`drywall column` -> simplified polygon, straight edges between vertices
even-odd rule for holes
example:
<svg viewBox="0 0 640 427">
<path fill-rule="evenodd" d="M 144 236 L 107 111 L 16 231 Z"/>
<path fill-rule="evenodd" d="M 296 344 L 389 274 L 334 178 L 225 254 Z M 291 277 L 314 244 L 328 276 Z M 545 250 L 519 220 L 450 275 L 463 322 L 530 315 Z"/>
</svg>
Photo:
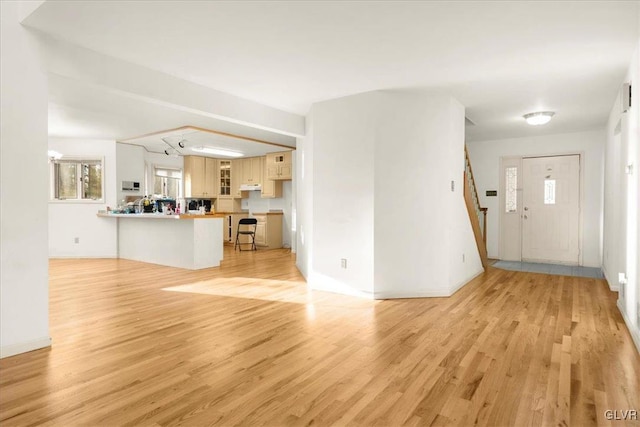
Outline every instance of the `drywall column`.
<svg viewBox="0 0 640 427">
<path fill-rule="evenodd" d="M 46 76 L 42 73 L 30 33 L 19 24 L 20 8 L 24 5 L 18 2 L 0 2 L 0 35 L 1 51 L 0 91 L 1 95 L 0 160 L 1 164 L 0 179 L 1 196 L 0 211 L 0 356 L 5 357 L 50 345 L 48 314 L 48 185 L 47 145 L 48 95 Z"/>
<path fill-rule="evenodd" d="M 297 138 L 295 156 L 296 154 L 296 168 L 294 169 L 296 186 L 296 203 L 295 207 L 296 211 L 295 219 L 296 229 L 296 266 L 307 280 L 310 278 L 312 253 L 313 229 L 313 119 L 311 113 L 306 119 L 305 125 L 307 134 L 304 138 Z"/>
<path fill-rule="evenodd" d="M 379 93 L 373 92 L 315 104 L 310 113 L 313 123 L 309 132 L 312 136 L 313 187 L 312 226 L 312 273 L 307 277 L 311 287 L 348 294 L 373 297 L 373 222 L 374 212 L 373 199 L 374 173 L 373 150 Z M 305 141 L 305 157 L 310 153 Z"/>
<path fill-rule="evenodd" d="M 300 232 L 298 262 L 312 288 L 372 298 L 448 296 L 482 270 L 462 193 L 462 179 L 464 167 L 464 108 L 451 97 L 386 91 L 367 93 L 319 103 L 312 107 L 307 123 L 307 136 L 298 148 L 300 160 L 312 178 L 298 177 L 298 200 Z M 312 224 L 311 239 L 302 237 Z M 312 206 L 312 213 L 305 212 L 305 206 Z"/>
<path fill-rule="evenodd" d="M 381 109 L 376 136 L 375 149 L 375 297 L 382 298 L 448 296 L 482 270 L 481 264 L 463 197 L 464 145 L 464 107 L 451 97 L 383 92 L 381 96 Z"/>
</svg>

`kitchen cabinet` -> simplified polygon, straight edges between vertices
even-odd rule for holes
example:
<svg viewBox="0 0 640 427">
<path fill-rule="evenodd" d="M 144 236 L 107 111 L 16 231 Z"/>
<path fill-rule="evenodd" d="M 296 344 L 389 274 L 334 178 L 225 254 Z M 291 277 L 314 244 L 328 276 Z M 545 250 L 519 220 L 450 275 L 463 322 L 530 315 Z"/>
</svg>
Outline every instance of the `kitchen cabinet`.
<svg viewBox="0 0 640 427">
<path fill-rule="evenodd" d="M 282 197 L 282 180 L 273 180 L 268 178 L 267 174 L 266 159 L 266 155 L 261 158 L 263 165 L 262 169 L 263 175 L 261 194 L 261 198 L 278 198 Z"/>
<path fill-rule="evenodd" d="M 218 160 L 211 158 L 207 158 L 199 156 L 184 156 L 184 175 L 185 197 L 190 198 L 198 197 L 199 198 L 212 198 L 217 196 L 218 192 L 215 183 L 218 167 Z"/>
<path fill-rule="evenodd" d="M 232 197 L 237 198 L 242 198 L 242 193 L 240 187 L 242 183 L 243 165 L 244 159 L 236 159 L 231 161 L 232 178 L 231 181 L 231 193 Z"/>
<path fill-rule="evenodd" d="M 273 180 L 292 180 L 292 151 L 284 151 L 286 152 L 267 153 L 266 158 L 267 178 Z"/>
<path fill-rule="evenodd" d="M 219 160 L 218 165 L 218 181 L 217 179 L 218 194 L 219 198 L 232 198 L 232 165 L 230 160 Z"/>
<path fill-rule="evenodd" d="M 262 157 L 254 157 L 250 158 L 242 159 L 242 184 L 251 185 L 261 184 L 262 180 Z"/>
<path fill-rule="evenodd" d="M 255 238 L 257 246 L 271 249 L 276 248 L 282 248 L 282 227 L 283 215 L 280 213 L 259 214 L 257 213 L 253 215 L 257 219 L 256 234 Z"/>
</svg>

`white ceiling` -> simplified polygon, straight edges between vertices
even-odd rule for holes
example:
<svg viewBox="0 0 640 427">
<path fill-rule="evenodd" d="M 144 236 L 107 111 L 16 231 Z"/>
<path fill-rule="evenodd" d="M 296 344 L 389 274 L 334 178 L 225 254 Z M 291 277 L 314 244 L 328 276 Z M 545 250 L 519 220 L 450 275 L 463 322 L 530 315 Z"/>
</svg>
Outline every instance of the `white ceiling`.
<svg viewBox="0 0 640 427">
<path fill-rule="evenodd" d="M 604 126 L 638 40 L 638 2 L 591 1 L 575 2 L 546 1 L 392 2 L 275 2 L 264 1 L 218 2 L 66 2 L 48 1 L 27 20 L 28 25 L 75 44 L 251 100 L 304 115 L 315 102 L 377 89 L 443 90 L 453 94 L 467 109 L 467 116 L 477 124 L 467 128 L 468 139 L 490 139 L 572 131 Z M 542 127 L 527 127 L 521 115 L 537 110 L 551 110 L 557 113 L 550 125 Z"/>
</svg>

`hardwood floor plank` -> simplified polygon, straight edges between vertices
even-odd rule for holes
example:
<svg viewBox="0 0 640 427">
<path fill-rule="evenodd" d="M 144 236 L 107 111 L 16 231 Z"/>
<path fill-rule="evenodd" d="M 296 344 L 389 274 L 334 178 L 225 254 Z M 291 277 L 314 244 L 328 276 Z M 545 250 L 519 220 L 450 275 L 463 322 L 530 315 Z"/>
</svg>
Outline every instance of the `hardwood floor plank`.
<svg viewBox="0 0 640 427">
<path fill-rule="evenodd" d="M 604 410 L 640 409 L 640 358 L 615 304 L 616 297 L 602 280 L 490 269 L 449 298 L 373 301 L 308 290 L 294 263 L 294 256 L 287 249 L 238 253 L 227 248 L 220 268 L 190 271 L 117 259 L 50 260 L 50 316 L 53 347 L 0 360 L 0 423 L 4 426 L 47 425 L 57 426 L 300 425 L 429 425 L 536 426 L 639 425 L 631 420 L 607 421 Z"/>
</svg>

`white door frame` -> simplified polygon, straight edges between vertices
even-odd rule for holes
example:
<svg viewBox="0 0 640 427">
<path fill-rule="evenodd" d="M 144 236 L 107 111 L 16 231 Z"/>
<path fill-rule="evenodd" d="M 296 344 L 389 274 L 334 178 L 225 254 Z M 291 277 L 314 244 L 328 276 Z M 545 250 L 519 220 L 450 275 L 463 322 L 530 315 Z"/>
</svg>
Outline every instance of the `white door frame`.
<svg viewBox="0 0 640 427">
<path fill-rule="evenodd" d="M 579 156 L 579 183 L 580 187 L 579 202 L 579 229 L 578 233 L 579 255 L 579 265 L 582 266 L 584 253 L 583 247 L 584 243 L 584 233 L 583 224 L 585 192 L 584 177 L 585 155 L 584 151 L 570 151 L 568 152 L 557 152 L 549 154 L 547 153 L 522 155 L 502 156 L 501 155 L 499 169 L 500 178 L 499 183 L 500 187 L 499 192 L 499 206 L 500 212 L 498 216 L 499 226 L 499 258 L 501 259 L 504 252 L 503 245 L 504 245 L 503 238 L 504 234 L 503 227 L 504 199 L 505 187 L 503 168 L 503 160 L 508 159 L 518 158 L 522 159 L 528 158 L 551 157 L 577 155 Z M 520 215 L 522 215 L 520 207 L 521 203 L 518 203 Z M 520 192 L 519 194 L 519 200 L 523 200 Z M 523 188 L 519 182 L 518 189 Z M 522 227 L 520 224 L 519 231 L 522 232 Z M 519 175 L 522 175 L 520 166 Z M 522 237 L 520 234 L 520 240 L 522 243 Z"/>
</svg>

